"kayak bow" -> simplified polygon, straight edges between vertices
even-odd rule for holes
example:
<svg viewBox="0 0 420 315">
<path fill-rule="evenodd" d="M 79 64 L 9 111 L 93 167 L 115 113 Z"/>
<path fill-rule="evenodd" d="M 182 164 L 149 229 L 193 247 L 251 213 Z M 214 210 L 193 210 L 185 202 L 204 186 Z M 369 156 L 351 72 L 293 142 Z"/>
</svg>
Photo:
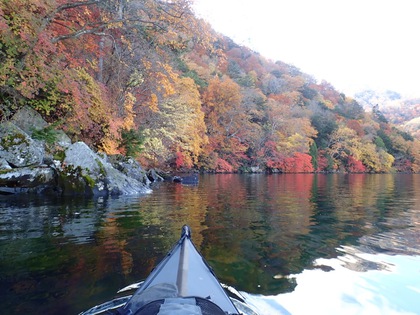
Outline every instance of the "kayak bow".
<svg viewBox="0 0 420 315">
<path fill-rule="evenodd" d="M 182 229 L 181 237 L 160 263 L 156 266 L 144 282 L 138 284 L 139 288 L 132 296 L 124 299 L 117 299 L 95 307 L 82 315 L 95 314 L 104 314 L 104 310 L 108 314 L 131 315 L 164 315 L 173 314 L 210 315 L 242 314 L 257 315 L 245 302 L 242 296 L 236 291 L 233 297 L 229 297 L 226 290 L 230 291 L 228 286 L 222 287 L 212 269 L 196 249 L 191 239 L 191 230 L 185 224 Z"/>
</svg>

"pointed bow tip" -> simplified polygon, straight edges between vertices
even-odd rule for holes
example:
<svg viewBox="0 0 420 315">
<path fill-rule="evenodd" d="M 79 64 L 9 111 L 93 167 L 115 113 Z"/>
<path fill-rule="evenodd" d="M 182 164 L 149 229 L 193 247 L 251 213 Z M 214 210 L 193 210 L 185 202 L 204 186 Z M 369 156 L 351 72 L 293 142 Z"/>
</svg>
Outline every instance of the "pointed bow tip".
<svg viewBox="0 0 420 315">
<path fill-rule="evenodd" d="M 190 238 L 191 238 L 191 230 L 189 226 L 188 225 L 184 225 L 182 228 L 181 238 L 185 236 L 185 237 Z"/>
</svg>

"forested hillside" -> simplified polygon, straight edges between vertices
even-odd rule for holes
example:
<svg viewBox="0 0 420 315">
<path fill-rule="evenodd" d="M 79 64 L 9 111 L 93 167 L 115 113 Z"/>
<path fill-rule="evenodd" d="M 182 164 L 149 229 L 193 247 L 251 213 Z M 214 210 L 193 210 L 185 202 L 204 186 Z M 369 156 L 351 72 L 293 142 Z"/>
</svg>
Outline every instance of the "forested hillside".
<svg viewBox="0 0 420 315">
<path fill-rule="evenodd" d="M 192 169 L 221 172 L 247 171 L 302 172 L 327 171 L 367 172 L 420 172 L 420 143 L 409 134 L 394 127 L 377 107 L 367 113 L 357 101 L 339 93 L 327 82 L 320 83 L 297 68 L 279 61 L 273 62 L 213 31 L 207 23 L 195 17 L 189 0 L 1 0 L 0 15 L 0 113 L 2 122 L 10 119 L 16 110 L 25 105 L 33 106 L 54 128 L 64 130 L 74 141 L 81 140 L 100 151 L 136 156 L 146 167 L 185 170 Z M 281 40 L 280 32 L 273 40 Z"/>
</svg>

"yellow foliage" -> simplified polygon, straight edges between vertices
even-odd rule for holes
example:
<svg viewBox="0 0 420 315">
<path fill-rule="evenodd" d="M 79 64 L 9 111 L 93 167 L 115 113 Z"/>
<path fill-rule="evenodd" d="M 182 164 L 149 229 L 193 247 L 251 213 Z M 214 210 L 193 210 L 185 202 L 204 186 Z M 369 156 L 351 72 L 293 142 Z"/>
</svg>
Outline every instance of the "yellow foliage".
<svg viewBox="0 0 420 315">
<path fill-rule="evenodd" d="M 184 166 L 191 166 L 198 161 L 198 156 L 201 154 L 203 145 L 207 144 L 207 138 L 205 134 L 206 128 L 204 122 L 204 114 L 201 109 L 200 95 L 193 80 L 189 78 L 180 78 L 175 82 L 176 92 L 171 96 L 163 101 L 159 105 L 159 110 L 154 113 L 152 119 L 156 124 L 148 128 L 144 131 L 145 141 L 144 145 L 145 149 L 143 156 L 149 160 L 151 164 L 156 163 L 162 165 L 166 165 L 175 159 L 176 152 L 180 152 L 184 158 Z"/>
<path fill-rule="evenodd" d="M 152 69 L 152 63 L 148 60 L 144 58 L 143 57 L 143 61 L 142 59 L 143 66 L 145 70 L 149 70 Z"/>
<path fill-rule="evenodd" d="M 107 24 L 107 27 L 108 29 L 119 28 L 123 27 L 123 22 L 119 21 L 120 22 L 115 22 Z"/>
<path fill-rule="evenodd" d="M 334 158 L 339 158 L 343 159 L 348 157 L 350 155 L 356 158 L 356 159 L 360 159 L 361 154 L 360 150 L 361 150 L 362 145 L 359 138 L 354 130 L 343 125 L 338 128 L 331 136 L 330 142 L 331 143 L 327 151 Z"/>
<path fill-rule="evenodd" d="M 300 152 L 305 153 L 309 151 L 309 146 L 312 140 L 299 133 L 296 133 L 292 135 L 288 136 L 286 136 L 280 133 L 276 133 L 279 137 L 279 141 L 277 147 L 277 148 L 280 152 L 286 156 L 291 156 L 296 152 Z"/>
<path fill-rule="evenodd" d="M 160 84 L 158 85 L 157 89 L 159 92 L 163 92 L 164 96 L 169 96 L 175 93 L 175 91 L 174 86 L 172 82 L 177 79 L 178 76 L 172 71 L 172 67 L 166 64 L 159 63 L 161 67 L 165 70 L 165 73 L 160 72 L 156 73 L 156 75 Z"/>
<path fill-rule="evenodd" d="M 368 169 L 369 169 L 376 172 L 379 172 L 381 168 L 380 166 L 380 162 L 379 157 L 376 150 L 376 146 L 373 143 L 369 142 L 365 142 L 363 146 L 359 156 L 355 158 L 359 159 Z"/>
<path fill-rule="evenodd" d="M 389 135 L 392 142 L 394 150 L 395 149 L 396 149 L 401 152 L 407 153 L 409 149 L 409 142 L 404 139 L 401 135 L 392 133 L 394 134 Z"/>
<path fill-rule="evenodd" d="M 395 158 L 390 154 L 381 149 L 380 149 L 378 153 L 380 162 L 381 163 L 380 167 L 381 167 L 380 171 L 383 172 L 389 172 L 392 170 L 392 166 L 395 160 Z"/>
<path fill-rule="evenodd" d="M 329 109 L 334 109 L 335 106 L 332 101 L 331 101 L 327 99 L 324 100 L 325 106 Z"/>
<path fill-rule="evenodd" d="M 418 140 L 416 140 L 412 142 L 411 143 L 409 150 L 410 155 L 413 157 L 412 168 L 413 172 L 420 172 L 420 141 Z"/>
<path fill-rule="evenodd" d="M 120 39 L 122 43 L 123 44 L 124 44 L 126 48 L 130 51 L 132 51 L 132 42 L 130 40 L 126 39 L 127 38 L 123 35 L 121 35 Z"/>
<path fill-rule="evenodd" d="M 101 147 L 100 146 L 99 150 L 107 154 L 118 154 L 120 153 L 117 142 L 107 137 L 102 140 Z"/>
<path fill-rule="evenodd" d="M 79 104 L 76 100 L 74 103 L 76 113 L 80 115 L 87 114 L 83 112 L 82 106 L 86 106 L 88 103 L 87 109 L 88 113 L 88 117 L 94 122 L 100 124 L 106 124 L 108 121 L 110 116 L 110 112 L 103 98 L 103 92 L 97 83 L 91 75 L 87 73 L 83 68 L 77 68 L 76 71 L 79 81 L 83 86 L 85 90 L 81 98 L 77 101 L 81 102 Z"/>
<path fill-rule="evenodd" d="M 158 98 L 156 94 L 152 93 L 150 98 L 149 107 L 153 112 L 155 112 L 159 111 L 158 106 Z"/>
<path fill-rule="evenodd" d="M 125 116 L 123 121 L 122 128 L 128 130 L 133 129 L 135 126 L 134 121 L 135 113 L 133 109 L 133 105 L 135 104 L 136 100 L 135 96 L 128 92 L 125 99 L 124 106 L 125 112 Z"/>
</svg>

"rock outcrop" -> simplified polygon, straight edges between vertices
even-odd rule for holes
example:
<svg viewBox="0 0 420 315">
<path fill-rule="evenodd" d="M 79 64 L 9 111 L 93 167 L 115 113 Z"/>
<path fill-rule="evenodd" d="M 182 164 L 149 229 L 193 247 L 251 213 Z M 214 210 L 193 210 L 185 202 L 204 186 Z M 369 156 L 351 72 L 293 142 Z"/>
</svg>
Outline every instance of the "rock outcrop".
<svg viewBox="0 0 420 315">
<path fill-rule="evenodd" d="M 33 134 L 38 133 L 38 135 L 49 126 L 36 112 L 29 108 L 22 108 L 9 122 L 0 123 L 0 194 L 27 193 L 51 193 L 69 195 L 84 195 L 97 196 L 142 194 L 151 192 L 150 187 L 151 182 L 138 162 L 133 159 L 120 156 L 108 156 L 104 154 L 96 153 L 83 142 L 72 143 L 66 134 L 61 131 L 54 131 L 55 149 L 60 148 L 58 152 L 52 152 L 44 141 L 33 139 Z"/>
<path fill-rule="evenodd" d="M 74 187 L 82 193 L 94 195 L 124 195 L 151 192 L 147 185 L 135 178 L 136 177 L 140 178 L 141 174 L 131 173 L 134 177 L 131 177 L 113 167 L 107 160 L 106 156 L 93 152 L 84 142 L 78 142 L 71 145 L 65 152 L 65 158 L 63 162 L 63 186 L 67 181 L 67 177 L 72 177 L 74 182 L 78 183 Z M 65 186 L 64 193 L 71 189 Z"/>
</svg>

